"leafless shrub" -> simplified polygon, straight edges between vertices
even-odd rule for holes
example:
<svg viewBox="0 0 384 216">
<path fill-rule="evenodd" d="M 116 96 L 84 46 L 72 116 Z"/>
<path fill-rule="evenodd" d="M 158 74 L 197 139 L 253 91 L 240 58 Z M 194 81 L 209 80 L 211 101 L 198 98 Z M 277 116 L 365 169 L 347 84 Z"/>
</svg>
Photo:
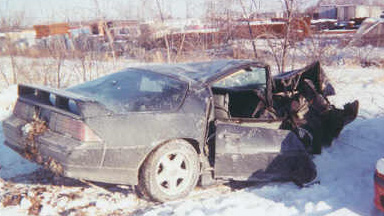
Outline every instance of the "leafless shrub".
<svg viewBox="0 0 384 216">
<path fill-rule="evenodd" d="M 0 15 L 0 29 L 4 31 L 8 31 L 12 30 L 17 29 L 24 25 L 25 19 L 25 11 L 15 11 L 17 12 L 13 12 L 12 15 L 8 16 L 4 15 L 5 16 Z"/>
<path fill-rule="evenodd" d="M 337 59 L 339 55 L 339 51 L 343 49 L 336 40 L 335 43 L 335 38 L 325 37 L 321 34 L 314 33 L 309 37 L 308 37 L 299 44 L 298 49 L 299 54 L 303 55 L 307 61 L 311 62 L 318 61 L 325 65 L 329 65 L 333 63 Z"/>
<path fill-rule="evenodd" d="M 378 67 L 382 66 L 380 62 L 384 60 L 384 58 L 377 53 L 380 53 L 380 48 L 372 45 L 360 46 L 349 45 L 347 48 L 353 54 L 352 58 L 353 60 L 352 64 L 359 65 L 363 67 L 367 67 L 374 66 Z"/>
<path fill-rule="evenodd" d="M 241 7 L 243 11 L 243 16 L 246 18 L 248 27 L 249 33 L 251 39 L 252 45 L 254 56 L 254 58 L 257 58 L 257 53 L 255 41 L 253 39 L 254 37 L 250 22 L 250 17 L 248 13 L 247 12 L 242 0 L 239 0 Z"/>
<path fill-rule="evenodd" d="M 3 81 L 4 79 L 4 81 L 6 85 L 7 88 L 10 84 L 10 82 L 5 72 L 4 73 L 3 65 L 0 65 L 0 74 Z"/>
<path fill-rule="evenodd" d="M 168 33 L 167 32 L 163 34 L 165 35 L 163 36 L 166 47 L 167 55 L 167 62 L 170 63 L 171 63 L 171 58 L 172 60 L 170 49 L 168 37 Z M 161 21 L 164 25 L 164 16 L 162 10 L 162 8 L 160 4 L 159 0 L 156 0 L 156 3 L 157 7 L 161 20 Z"/>
<path fill-rule="evenodd" d="M 66 58 L 68 54 L 67 51 L 66 40 L 64 35 L 60 35 L 62 36 L 53 37 L 48 46 L 48 49 L 51 56 L 55 61 L 56 69 L 56 88 L 60 88 L 62 84 L 63 76 L 61 72 L 62 67 Z"/>
<path fill-rule="evenodd" d="M 5 48 L 6 52 L 9 57 L 11 62 L 12 72 L 12 84 L 16 84 L 18 80 L 18 67 L 16 62 L 15 57 L 17 54 L 17 50 L 16 48 L 9 38 L 6 38 L 5 43 Z"/>
<path fill-rule="evenodd" d="M 103 56 L 100 53 L 92 51 L 87 52 L 85 51 L 76 51 L 74 54 L 74 58 L 71 60 L 72 64 L 68 64 L 67 66 L 69 66 L 74 73 L 73 72 L 72 76 L 77 76 L 77 80 L 81 80 L 83 82 L 91 80 L 100 76 L 100 64 L 103 60 Z M 72 80 L 76 80 L 76 79 L 72 79 Z"/>
</svg>

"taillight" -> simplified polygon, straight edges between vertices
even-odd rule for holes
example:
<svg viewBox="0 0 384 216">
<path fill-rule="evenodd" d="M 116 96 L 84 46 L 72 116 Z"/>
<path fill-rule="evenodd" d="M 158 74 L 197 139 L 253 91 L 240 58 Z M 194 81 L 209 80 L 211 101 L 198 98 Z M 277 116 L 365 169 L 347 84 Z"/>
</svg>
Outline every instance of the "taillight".
<svg viewBox="0 0 384 216">
<path fill-rule="evenodd" d="M 54 125 L 50 125 L 50 128 L 60 133 L 68 135 L 77 140 L 87 142 L 100 142 L 101 140 L 84 122 L 80 120 L 74 119 L 73 118 L 61 115 L 56 115 L 55 121 L 52 121 L 53 119 L 51 115 L 51 123 L 55 124 Z"/>
<path fill-rule="evenodd" d="M 72 120 L 70 133 L 72 136 L 72 137 L 81 141 L 88 142 L 100 142 L 101 140 L 84 122 L 77 120 Z"/>
</svg>

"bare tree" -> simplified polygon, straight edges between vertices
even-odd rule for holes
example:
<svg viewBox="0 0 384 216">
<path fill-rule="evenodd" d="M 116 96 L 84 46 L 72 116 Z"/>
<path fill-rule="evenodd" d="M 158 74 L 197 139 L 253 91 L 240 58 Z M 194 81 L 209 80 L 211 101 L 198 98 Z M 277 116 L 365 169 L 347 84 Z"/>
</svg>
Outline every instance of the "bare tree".
<svg viewBox="0 0 384 216">
<path fill-rule="evenodd" d="M 99 2 L 98 0 L 94 0 L 95 5 L 97 10 L 97 17 L 99 17 L 103 26 L 103 30 L 105 34 L 107 37 L 109 46 L 111 50 L 114 64 L 116 63 L 116 59 L 114 45 L 114 39 L 110 30 L 110 26 L 108 24 L 105 20 L 103 15 L 102 14 L 100 7 Z"/>
<path fill-rule="evenodd" d="M 3 31 L 14 31 L 20 29 L 24 24 L 25 18 L 25 14 L 24 10 L 19 12 L 15 12 L 10 16 L 0 15 L 0 30 Z M 12 40 L 11 36 L 7 36 L 4 41 L 3 43 L 5 50 L 5 52 L 10 58 L 12 70 L 12 84 L 17 84 L 18 80 L 18 69 L 16 60 L 16 56 L 18 51 L 13 40 Z M 5 74 L 2 75 L 5 76 Z"/>
<path fill-rule="evenodd" d="M 174 60 L 176 63 L 178 58 L 182 52 L 184 45 L 186 35 L 187 34 L 183 33 L 179 48 L 178 49 Z"/>
<path fill-rule="evenodd" d="M 291 27 L 292 19 L 294 11 L 294 5 L 296 0 L 282 0 L 285 8 L 286 20 L 286 26 L 284 38 L 282 46 L 282 54 L 281 61 L 280 66 L 281 64 L 281 71 L 279 72 L 284 72 L 285 70 L 286 59 L 288 51 L 289 45 L 290 36 L 291 32 Z"/>
<path fill-rule="evenodd" d="M 16 12 L 13 12 L 12 15 L 7 16 L 4 14 L 0 14 L 0 28 L 1 30 L 10 31 L 15 29 L 19 29 L 21 27 L 25 25 L 25 11 L 20 11 Z"/>
<path fill-rule="evenodd" d="M 73 70 L 78 73 L 78 74 L 83 82 L 89 81 L 98 76 L 98 70 L 97 65 L 100 60 L 100 55 L 96 52 L 88 50 L 77 50 L 74 55 L 75 57 L 78 61 L 74 61 L 77 63 L 73 66 Z"/>
<path fill-rule="evenodd" d="M 304 45 L 298 49 L 299 53 L 305 56 L 308 60 L 312 62 L 315 61 L 319 61 L 327 64 L 330 57 L 334 57 L 335 53 L 332 52 L 338 50 L 337 45 L 331 43 L 335 39 L 333 38 L 329 38 L 319 33 L 314 33 L 310 35 L 312 36 L 306 38 L 306 41 Z"/>
<path fill-rule="evenodd" d="M 251 22 L 250 17 L 247 12 L 242 0 L 239 0 L 241 6 L 243 11 L 243 15 L 245 19 L 246 17 L 249 33 L 251 40 L 253 49 L 254 57 L 255 58 L 257 58 L 257 54 L 256 45 L 254 39 L 255 38 L 253 32 L 251 25 Z M 254 2 L 253 0 L 252 2 Z"/>
<path fill-rule="evenodd" d="M 67 52 L 66 41 L 65 35 L 59 35 L 61 36 L 56 36 L 50 39 L 51 40 L 49 44 L 48 45 L 48 49 L 51 56 L 55 61 L 56 68 L 55 72 L 56 76 L 56 87 L 61 89 L 63 77 L 61 70 L 65 60 L 67 56 Z"/>
<path fill-rule="evenodd" d="M 171 56 L 170 47 L 169 43 L 168 36 L 167 32 L 164 32 L 164 36 L 163 36 L 166 47 L 167 53 L 167 62 L 170 63 L 171 63 Z M 158 0 L 156 0 L 156 3 L 158 10 L 161 20 L 162 24 L 164 24 L 164 17 L 161 5 L 160 6 L 160 1 Z"/>
<path fill-rule="evenodd" d="M 262 30 L 263 34 L 259 35 L 258 34 L 258 38 L 266 38 L 267 44 L 274 59 L 279 73 L 285 72 L 289 53 L 290 54 L 293 54 L 291 59 L 295 60 L 297 49 L 296 44 L 300 37 L 300 31 L 297 31 L 301 28 L 305 28 L 300 23 L 305 23 L 297 16 L 298 12 L 299 0 L 281 0 L 283 5 L 284 16 L 283 23 L 284 21 L 282 32 L 275 32 L 275 30 L 270 29 L 266 29 L 266 28 Z M 292 62 L 293 67 L 294 62 Z"/>
<path fill-rule="evenodd" d="M 18 69 L 16 59 L 17 49 L 13 43 L 10 38 L 6 38 L 5 43 L 6 52 L 9 57 L 11 62 L 12 74 L 12 84 L 17 84 L 18 80 Z"/>
<path fill-rule="evenodd" d="M 3 69 L 2 65 L 0 65 L 0 74 L 6 84 L 7 88 L 10 84 L 10 83 L 6 74 Z"/>
</svg>

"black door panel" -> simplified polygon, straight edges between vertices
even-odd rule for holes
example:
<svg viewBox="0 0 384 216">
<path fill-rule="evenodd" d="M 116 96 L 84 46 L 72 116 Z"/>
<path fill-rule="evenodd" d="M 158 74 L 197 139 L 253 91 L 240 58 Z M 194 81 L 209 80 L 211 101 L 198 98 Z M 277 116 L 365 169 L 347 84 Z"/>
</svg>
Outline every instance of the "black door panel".
<svg viewBox="0 0 384 216">
<path fill-rule="evenodd" d="M 282 178 L 275 174 L 276 168 L 271 169 L 271 165 L 275 166 L 277 159 L 279 162 L 282 155 L 284 158 L 293 156 L 295 157 L 299 155 L 307 156 L 304 146 L 294 133 L 288 130 L 270 129 L 274 127 L 268 127 L 268 124 L 277 124 L 273 122 L 271 123 L 264 122 L 254 123 L 253 127 L 249 125 L 247 126 L 241 125 L 234 123 L 216 122 L 216 141 L 215 164 L 215 176 L 219 178 L 239 180 L 259 180 L 265 178 L 269 178 L 265 180 L 270 180 L 274 178 Z M 272 170 L 271 176 L 264 171 Z M 289 171 L 284 174 L 290 175 Z"/>
</svg>

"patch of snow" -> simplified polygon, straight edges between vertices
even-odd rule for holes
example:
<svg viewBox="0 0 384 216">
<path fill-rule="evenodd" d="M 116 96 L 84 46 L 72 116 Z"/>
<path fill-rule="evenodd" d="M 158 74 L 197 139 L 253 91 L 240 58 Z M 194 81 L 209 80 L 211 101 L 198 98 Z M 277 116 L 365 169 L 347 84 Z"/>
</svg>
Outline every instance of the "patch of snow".
<svg viewBox="0 0 384 216">
<path fill-rule="evenodd" d="M 381 159 L 377 161 L 376 166 L 376 168 L 377 172 L 383 175 L 384 175 L 384 158 L 381 158 Z"/>
<path fill-rule="evenodd" d="M 5 178 L 5 179 L 14 177 L 18 175 L 33 172 L 38 166 L 21 157 L 14 151 L 4 145 L 4 138 L 3 134 L 2 125 L 0 125 L 0 178 Z M 17 99 L 17 86 L 13 85 L 1 91 L 0 96 L 0 122 L 7 117 L 12 113 L 12 109 Z"/>
<path fill-rule="evenodd" d="M 315 20 L 311 20 L 311 24 L 314 24 L 328 22 L 332 22 L 336 23 L 337 21 L 337 19 L 317 19 Z"/>
<path fill-rule="evenodd" d="M 0 92 L 0 121 L 10 114 L 12 111 L 13 106 L 16 101 L 17 97 L 17 85 L 13 85 L 5 89 Z"/>
<path fill-rule="evenodd" d="M 28 198 L 23 198 L 21 201 L 20 205 L 21 209 L 23 209 L 28 210 L 31 206 L 32 204 Z"/>
<path fill-rule="evenodd" d="M 41 210 L 40 213 L 41 216 L 49 216 L 54 215 L 55 211 L 56 213 L 55 207 L 54 207 L 50 205 L 43 205 Z"/>
<path fill-rule="evenodd" d="M 360 215 L 350 210 L 345 208 L 342 208 L 338 210 L 328 214 L 325 215 L 328 216 L 347 216 L 345 215 L 352 216 L 360 216 Z"/>
<path fill-rule="evenodd" d="M 337 68 L 331 67 L 325 67 L 324 69 L 326 72 L 336 90 L 336 95 L 329 98 L 332 104 L 336 105 L 337 107 L 341 107 L 345 104 L 354 100 L 359 100 L 360 105 L 358 117 L 365 119 L 374 118 L 384 116 L 384 90 L 383 86 L 384 80 L 384 70 L 375 68 L 350 68 L 346 69 L 342 67 Z"/>
</svg>

